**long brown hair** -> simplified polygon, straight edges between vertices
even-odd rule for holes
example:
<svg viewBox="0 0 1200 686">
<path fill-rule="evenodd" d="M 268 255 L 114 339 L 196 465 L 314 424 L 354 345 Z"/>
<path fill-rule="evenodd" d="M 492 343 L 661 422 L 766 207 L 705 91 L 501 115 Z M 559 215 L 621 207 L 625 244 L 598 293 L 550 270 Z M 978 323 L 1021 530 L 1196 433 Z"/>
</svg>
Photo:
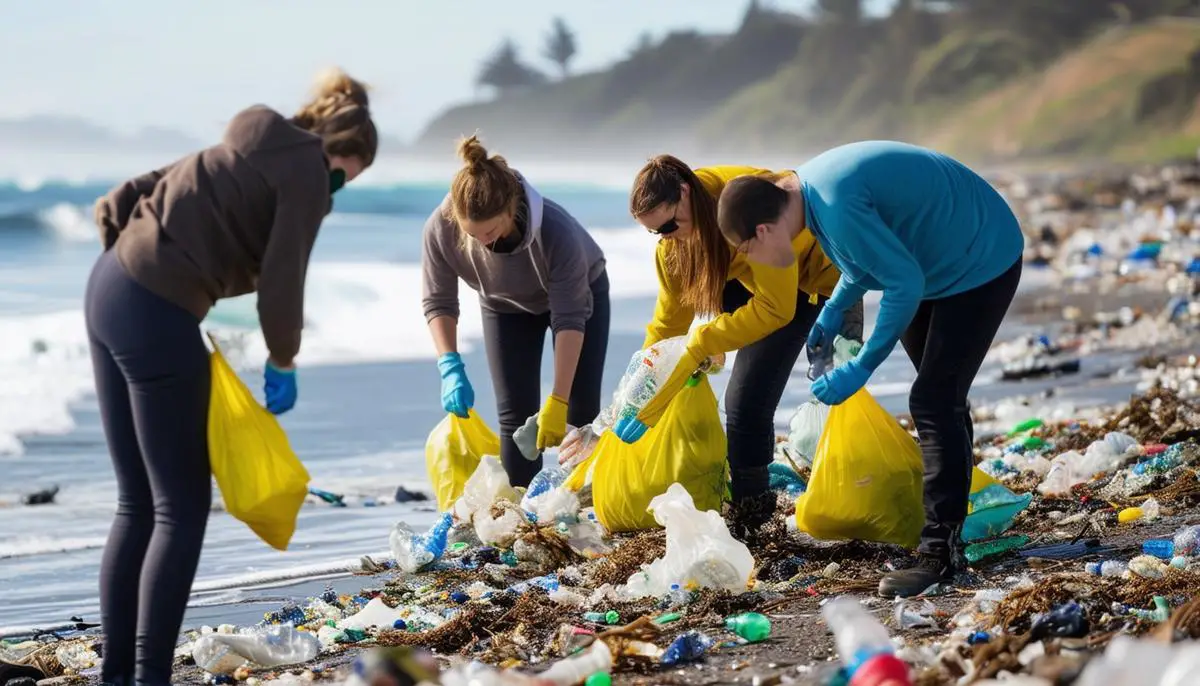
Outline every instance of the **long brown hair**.
<svg viewBox="0 0 1200 686">
<path fill-rule="evenodd" d="M 332 156 L 357 157 L 366 168 L 373 164 L 378 150 L 378 133 L 369 111 L 368 87 L 339 69 L 332 68 L 319 72 L 314 85 L 312 99 L 303 106 L 292 119 L 295 125 L 322 137 L 326 154 Z"/>
<path fill-rule="evenodd" d="M 722 311 L 723 293 L 732 256 L 731 248 L 720 232 L 717 217 L 718 201 L 706 189 L 691 168 L 676 157 L 664 154 L 654 157 L 637 173 L 630 199 L 630 210 L 634 218 L 648 213 L 664 203 L 671 204 L 681 201 L 681 185 L 686 184 L 690 190 L 690 204 L 695 235 L 689 239 L 672 241 L 667 251 L 666 262 L 669 272 L 679 278 L 684 288 L 679 299 L 701 316 L 715 316 Z"/>
</svg>

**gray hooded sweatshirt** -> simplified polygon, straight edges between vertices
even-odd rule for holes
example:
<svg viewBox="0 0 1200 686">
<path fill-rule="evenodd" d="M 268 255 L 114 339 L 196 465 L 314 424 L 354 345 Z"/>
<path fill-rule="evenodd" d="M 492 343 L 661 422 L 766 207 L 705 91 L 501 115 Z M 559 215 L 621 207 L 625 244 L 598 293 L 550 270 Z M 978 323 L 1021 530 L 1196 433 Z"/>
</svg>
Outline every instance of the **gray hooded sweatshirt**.
<svg viewBox="0 0 1200 686">
<path fill-rule="evenodd" d="M 423 307 L 427 322 L 442 316 L 459 318 L 458 282 L 460 278 L 479 293 L 481 308 L 500 313 L 550 314 L 550 326 L 554 333 L 565 330 L 583 331 L 592 311 L 591 283 L 599 277 L 605 266 L 605 257 L 592 237 L 564 208 L 541 195 L 521 177 L 528 209 L 528 223 L 520 244 L 510 252 L 494 252 L 471 238 L 464 239 L 451 211 L 449 194 L 427 220 L 423 230 L 422 270 L 423 276 Z"/>
</svg>

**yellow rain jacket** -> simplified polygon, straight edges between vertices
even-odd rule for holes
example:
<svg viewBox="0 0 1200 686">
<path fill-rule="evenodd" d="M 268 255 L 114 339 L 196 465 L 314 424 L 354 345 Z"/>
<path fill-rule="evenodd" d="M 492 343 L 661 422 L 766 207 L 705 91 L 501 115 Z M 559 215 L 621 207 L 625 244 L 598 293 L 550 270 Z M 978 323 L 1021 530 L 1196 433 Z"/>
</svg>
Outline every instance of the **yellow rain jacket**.
<svg viewBox="0 0 1200 686">
<path fill-rule="evenodd" d="M 819 296 L 830 296 L 841 274 L 824 254 L 810 231 L 802 231 L 792 242 L 797 261 L 785 268 L 753 264 L 742 254 L 734 251 L 727 278 L 739 281 L 753 295 L 748 303 L 734 312 L 721 314 L 696 329 L 689 342 L 688 354 L 657 395 L 640 413 L 638 419 L 650 426 L 654 425 L 671 399 L 694 370 L 683 368 L 718 353 L 733 351 L 763 338 L 791 321 L 794 316 L 799 290 L 809 295 L 809 302 L 815 304 Z M 659 288 L 654 318 L 648 326 L 643 348 L 668 338 L 687 334 L 695 317 L 694 309 L 684 304 L 680 298 L 685 286 L 667 268 L 667 257 L 674 246 L 672 240 L 659 241 L 656 253 L 656 266 Z M 727 183 L 738 176 L 772 174 L 770 170 L 741 166 L 716 166 L 694 170 L 706 191 L 717 198 Z"/>
</svg>

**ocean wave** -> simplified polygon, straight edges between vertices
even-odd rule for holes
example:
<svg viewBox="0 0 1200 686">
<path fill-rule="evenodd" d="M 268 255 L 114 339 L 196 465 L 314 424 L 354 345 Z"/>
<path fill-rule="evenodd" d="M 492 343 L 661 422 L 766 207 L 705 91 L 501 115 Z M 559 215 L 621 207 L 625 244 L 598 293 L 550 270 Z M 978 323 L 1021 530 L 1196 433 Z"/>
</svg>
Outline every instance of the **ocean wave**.
<svg viewBox="0 0 1200 686">
<path fill-rule="evenodd" d="M 93 537 L 63 538 L 51 536 L 26 536 L 0 542 L 0 560 L 15 558 L 98 549 L 105 545 L 107 537 Z"/>
<path fill-rule="evenodd" d="M 65 202 L 59 202 L 44 208 L 34 209 L 16 209 L 5 212 L 0 209 L 0 231 L 22 231 L 45 232 L 57 239 L 67 242 L 93 241 L 97 239 L 97 231 L 92 221 L 89 208 Z"/>
</svg>

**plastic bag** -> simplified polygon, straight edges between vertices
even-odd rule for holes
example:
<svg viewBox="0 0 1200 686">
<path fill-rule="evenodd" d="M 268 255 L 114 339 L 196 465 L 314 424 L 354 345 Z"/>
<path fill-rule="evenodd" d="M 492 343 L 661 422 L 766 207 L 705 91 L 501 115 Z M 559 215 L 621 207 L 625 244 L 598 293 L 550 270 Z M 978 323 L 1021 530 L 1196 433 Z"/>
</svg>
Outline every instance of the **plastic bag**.
<svg viewBox="0 0 1200 686">
<path fill-rule="evenodd" d="M 290 623 L 266 628 L 255 628 L 243 633 L 231 634 L 212 633 L 200 637 L 194 645 L 192 653 L 196 665 L 209 672 L 216 674 L 230 674 L 249 662 L 263 668 L 305 663 L 316 658 L 320 651 L 320 644 L 316 636 L 296 630 Z"/>
<path fill-rule="evenodd" d="M 923 462 L 918 445 L 864 388 L 840 405 L 832 407 L 817 449 L 808 489 L 796 501 L 796 521 L 798 528 L 819 539 L 852 539 L 890 543 L 913 547 L 917 544 L 923 524 Z"/>
<path fill-rule="evenodd" d="M 828 418 L 830 407 L 815 401 L 810 401 L 802 404 L 797 410 L 790 422 L 787 446 L 790 450 L 790 455 L 799 462 L 801 466 L 810 466 L 815 456 L 825 424 Z"/>
<path fill-rule="evenodd" d="M 428 437 L 425 450 L 427 471 L 437 499 L 439 511 L 448 511 L 463 492 L 464 485 L 475 471 L 483 455 L 498 455 L 500 451 L 499 438 L 472 409 L 466 419 L 451 413 L 436 426 Z"/>
<path fill-rule="evenodd" d="M 211 469 L 221 492 L 227 513 L 244 523 L 265 542 L 279 550 L 286 550 L 294 531 L 299 510 L 308 494 L 309 473 L 291 448 L 285 433 L 274 416 L 257 402 L 223 356 L 214 338 L 210 335 L 213 348 L 211 356 L 211 395 L 207 429 Z"/>
<path fill-rule="evenodd" d="M 453 505 L 454 514 L 458 519 L 471 522 L 481 542 L 487 545 L 510 545 L 518 527 L 526 519 L 518 513 L 520 497 L 509 483 L 507 474 L 496 457 L 488 455 L 483 457 L 463 488 L 462 494 Z M 507 500 L 513 507 L 501 507 L 498 514 L 493 515 L 493 505 Z"/>
<path fill-rule="evenodd" d="M 753 557 L 745 544 L 733 538 L 720 514 L 715 510 L 699 511 L 684 486 L 676 483 L 669 486 L 665 493 L 654 498 L 649 505 L 657 522 L 666 528 L 666 549 L 663 557 L 655 560 L 629 578 L 624 592 L 630 597 L 665 596 L 675 584 L 680 588 L 718 588 L 737 593 L 746 592 L 755 563 Z"/>
<path fill-rule="evenodd" d="M 577 465 L 566 483 L 569 488 L 580 490 L 590 477 L 593 504 L 597 518 L 610 532 L 629 531 L 655 527 L 655 516 L 647 512 L 653 498 L 665 492 L 672 483 L 679 483 L 689 493 L 700 510 L 719 510 L 724 493 L 726 477 L 726 440 L 715 397 L 706 377 L 701 377 L 698 383 L 685 387 L 669 405 L 657 425 L 649 429 L 635 444 L 626 444 L 608 430 L 602 434 L 595 449 L 587 459 Z"/>
</svg>

